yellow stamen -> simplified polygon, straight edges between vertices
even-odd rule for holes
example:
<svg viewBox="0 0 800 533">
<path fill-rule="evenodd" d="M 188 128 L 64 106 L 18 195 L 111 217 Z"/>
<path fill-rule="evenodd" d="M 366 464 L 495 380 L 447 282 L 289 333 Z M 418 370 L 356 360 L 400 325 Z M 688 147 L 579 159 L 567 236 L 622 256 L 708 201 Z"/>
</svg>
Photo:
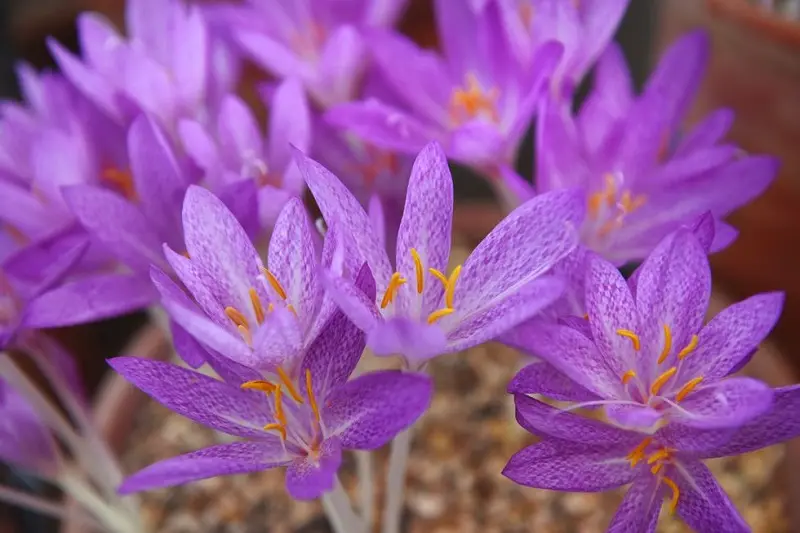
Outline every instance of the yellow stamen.
<svg viewBox="0 0 800 533">
<path fill-rule="evenodd" d="M 248 323 L 245 317 L 241 312 L 234 308 L 229 306 L 224 309 L 225 314 L 233 321 L 235 325 L 249 329 Z"/>
<path fill-rule="evenodd" d="M 270 313 L 274 311 L 274 304 L 270 302 L 267 308 L 267 313 Z"/>
<path fill-rule="evenodd" d="M 415 264 L 416 280 L 417 284 L 417 291 L 420 295 L 423 291 L 424 287 L 424 272 L 422 262 L 420 257 L 416 249 L 411 248 L 410 252 L 412 256 L 413 260 Z"/>
<path fill-rule="evenodd" d="M 651 395 L 657 395 L 666 382 L 677 372 L 677 367 L 674 366 L 669 369 L 658 376 L 652 384 L 650 389 Z"/>
<path fill-rule="evenodd" d="M 297 316 L 297 312 L 295 308 L 294 308 L 292 304 L 288 304 L 287 306 L 287 310 L 288 310 L 293 314 L 296 316 Z"/>
<path fill-rule="evenodd" d="M 269 283 L 273 289 L 283 301 L 288 297 L 287 296 L 286 292 L 281 284 L 275 276 L 268 270 L 264 267 L 263 271 Z"/>
<path fill-rule="evenodd" d="M 655 475 L 662 469 L 663 465 L 663 463 L 656 463 L 651 469 L 651 474 Z"/>
<path fill-rule="evenodd" d="M 268 395 L 274 392 L 277 388 L 277 386 L 270 382 L 262 380 L 255 380 L 251 381 L 248 381 L 239 386 L 243 389 L 257 390 L 261 391 Z"/>
<path fill-rule="evenodd" d="M 696 377 L 686 383 L 680 390 L 676 395 L 675 399 L 677 403 L 678 402 L 682 401 L 689 393 L 693 391 L 698 384 L 703 381 L 703 377 Z"/>
<path fill-rule="evenodd" d="M 448 282 L 448 278 L 440 271 L 434 268 L 428 268 L 429 272 L 441 282 L 444 288 L 445 287 L 446 289 Z"/>
<path fill-rule="evenodd" d="M 482 89 L 475 75 L 469 72 L 466 77 L 466 82 L 464 87 L 457 88 L 452 94 L 450 108 L 451 116 L 456 120 L 467 118 L 468 119 L 475 118 L 479 113 L 484 112 L 488 113 L 491 120 L 496 122 L 499 119 L 496 107 L 496 100 L 499 95 L 498 90 L 494 88 L 487 92 Z"/>
<path fill-rule="evenodd" d="M 653 453 L 648 459 L 646 464 L 651 465 L 663 459 L 669 458 L 671 454 L 667 449 L 663 448 Z"/>
<path fill-rule="evenodd" d="M 263 324 L 265 318 L 264 311 L 262 306 L 257 292 L 255 288 L 250 288 L 249 291 L 250 298 L 256 315 L 256 319 L 258 324 Z"/>
<path fill-rule="evenodd" d="M 101 178 L 118 189 L 123 195 L 125 197 L 130 200 L 136 200 L 137 197 L 137 193 L 131 172 L 122 170 L 115 168 L 107 168 L 101 173 Z"/>
<path fill-rule="evenodd" d="M 657 361 L 658 365 L 659 364 L 663 363 L 669 355 L 672 347 L 672 340 L 671 331 L 668 325 L 664 324 L 663 328 L 665 337 L 664 343 L 664 347 Z"/>
<path fill-rule="evenodd" d="M 628 370 L 623 374 L 622 378 L 622 382 L 623 384 L 627 384 L 632 379 L 636 377 L 636 373 L 632 370 Z"/>
<path fill-rule="evenodd" d="M 277 372 L 282 382 L 285 386 L 289 394 L 297 403 L 302 404 L 304 400 L 297 390 L 289 377 L 281 367 L 277 367 Z"/>
<path fill-rule="evenodd" d="M 313 392 L 312 383 L 312 378 L 310 369 L 306 369 L 305 377 L 306 385 L 307 396 L 309 401 L 310 406 L 314 415 L 316 422 L 319 423 L 321 419 L 319 410 L 317 402 L 315 396 Z"/>
<path fill-rule="evenodd" d="M 278 423 L 271 423 L 264 426 L 263 428 L 265 431 L 276 430 L 280 432 L 281 438 L 285 441 L 287 437 L 286 432 L 286 428 L 282 424 Z"/>
<path fill-rule="evenodd" d="M 670 512 L 674 513 L 677 507 L 678 502 L 680 494 L 680 491 L 678 487 L 675 482 L 665 476 L 662 481 L 667 484 L 670 488 L 672 492 L 672 498 L 670 506 Z"/>
<path fill-rule="evenodd" d="M 608 207 L 613 207 L 615 204 L 615 200 L 617 193 L 616 181 L 611 173 L 607 173 L 603 176 L 606 184 L 605 193 L 605 197 Z"/>
<path fill-rule="evenodd" d="M 399 287 L 404 284 L 407 280 L 401 276 L 400 272 L 395 272 L 392 276 L 389 282 L 388 286 L 381 302 L 381 308 L 385 308 L 393 301 L 394 295 Z"/>
<path fill-rule="evenodd" d="M 248 345 L 252 347 L 252 336 L 249 329 L 246 326 L 240 325 L 237 328 L 245 341 Z"/>
<path fill-rule="evenodd" d="M 688 345 L 679 352 L 678 357 L 679 360 L 683 360 L 687 356 L 696 349 L 699 339 L 697 335 L 692 335 L 691 339 Z"/>
<path fill-rule="evenodd" d="M 633 332 L 629 330 L 623 329 L 617 329 L 616 332 L 619 335 L 627 338 L 631 340 L 635 351 L 640 351 L 640 340 L 638 336 Z"/>
<path fill-rule="evenodd" d="M 275 417 L 282 425 L 286 426 L 286 418 L 283 409 L 282 395 L 283 395 L 281 386 L 277 386 L 275 392 Z"/>
<path fill-rule="evenodd" d="M 443 308 L 433 312 L 429 315 L 427 320 L 428 324 L 433 324 L 442 318 L 451 314 L 455 311 L 453 308 Z"/>
<path fill-rule="evenodd" d="M 447 308 L 453 308 L 454 294 L 456 283 L 460 274 L 461 270 L 461 265 L 457 265 L 451 273 L 450 277 L 448 279 L 445 291 L 445 303 Z"/>
<path fill-rule="evenodd" d="M 635 448 L 627 455 L 627 459 L 631 462 L 632 467 L 636 465 L 645 455 L 645 449 L 652 443 L 653 439 L 652 437 L 647 437 Z"/>
</svg>

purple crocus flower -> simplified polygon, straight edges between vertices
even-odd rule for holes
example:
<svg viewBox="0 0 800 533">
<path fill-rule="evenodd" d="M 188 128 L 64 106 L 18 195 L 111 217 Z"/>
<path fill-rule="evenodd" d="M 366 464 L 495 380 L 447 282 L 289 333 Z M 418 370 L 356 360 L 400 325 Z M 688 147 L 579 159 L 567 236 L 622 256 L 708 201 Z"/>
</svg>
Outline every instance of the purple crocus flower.
<svg viewBox="0 0 800 533">
<path fill-rule="evenodd" d="M 717 221 L 717 239 L 712 250 L 718 250 L 733 239 L 734 231 L 720 219 L 750 201 L 764 191 L 776 174 L 778 162 L 772 157 L 744 155 L 736 146 L 721 141 L 733 121 L 730 110 L 715 111 L 682 136 L 679 129 L 699 84 L 707 61 L 708 39 L 703 32 L 694 32 L 678 40 L 665 54 L 640 95 L 634 96 L 630 76 L 619 47 L 611 45 L 599 62 L 593 90 L 575 118 L 559 103 L 551 103 L 538 115 L 536 191 L 544 192 L 566 187 L 585 188 L 588 213 L 581 229 L 581 242 L 617 265 L 644 258 L 660 239 L 680 225 L 710 210 Z M 518 179 L 509 184 L 523 200 L 532 194 L 532 188 L 525 192 Z"/>
<path fill-rule="evenodd" d="M 318 272 L 320 262 L 315 247 L 309 218 L 301 202 L 295 198 L 289 200 L 278 218 L 271 238 L 266 265 L 261 260 L 252 242 L 238 221 L 223 203 L 209 191 L 193 185 L 187 192 L 183 207 L 183 228 L 186 245 L 186 256 L 165 247 L 166 260 L 197 303 L 190 302 L 177 287 L 157 281 L 166 308 L 174 320 L 206 347 L 245 367 L 295 376 L 302 356 L 331 317 L 335 305 L 324 295 Z M 331 268 L 336 254 L 335 229 L 326 240 L 320 261 Z"/>
<path fill-rule="evenodd" d="M 184 4 L 183 0 L 128 0 L 125 14 L 128 40 L 124 39 L 107 19 L 97 13 L 84 13 L 78 19 L 78 29 L 83 58 L 78 59 L 53 39 L 48 42 L 53 55 L 66 77 L 90 100 L 109 117 L 126 127 L 143 111 L 157 119 L 171 136 L 179 118 L 195 118 L 202 120 L 215 106 L 214 98 L 230 90 L 236 80 L 237 70 L 219 40 L 212 38 L 198 6 Z"/>
<path fill-rule="evenodd" d="M 31 406 L 12 386 L 0 377 L 0 461 L 21 467 L 34 473 L 48 477 L 53 477 L 58 474 L 60 462 L 55 442 L 47 428 Z M 9 357 L 3 353 L 0 357 Z"/>
<path fill-rule="evenodd" d="M 556 395 L 580 402 L 576 407 L 583 405 L 604 406 L 609 419 L 620 426 L 652 433 L 664 426 L 683 426 L 699 428 L 724 428 L 737 427 L 769 410 L 773 400 L 772 390 L 761 382 L 745 377 L 728 377 L 747 361 L 778 320 L 783 300 L 783 293 L 760 294 L 727 308 L 703 326 L 711 291 L 711 276 L 707 258 L 702 246 L 688 230 L 679 230 L 662 241 L 642 265 L 629 285 L 612 264 L 596 256 L 589 260 L 585 281 L 587 317 L 582 326 L 544 323 L 526 325 L 522 344 L 550 365 L 537 364 L 521 371 L 509 387 L 512 392 L 523 393 L 543 392 L 538 387 L 559 388 L 545 382 L 555 375 L 565 387 Z"/>
<path fill-rule="evenodd" d="M 499 6 L 506 38 L 509 43 L 509 49 L 520 68 L 529 68 L 534 51 L 545 42 L 555 40 L 564 44 L 564 55 L 553 78 L 553 94 L 569 99 L 571 94 L 609 44 L 626 10 L 630 0 L 587 0 L 571 1 L 549 0 L 475 0 L 476 6 L 487 2 L 496 2 Z"/>
<path fill-rule="evenodd" d="M 218 20 L 246 53 L 258 64 L 277 77 L 299 79 L 319 106 L 326 108 L 334 104 L 349 101 L 358 95 L 367 51 L 361 34 L 363 29 L 390 27 L 399 16 L 407 0 L 370 0 L 354 2 L 344 2 L 333 0 L 250 0 L 240 5 L 218 5 L 209 7 L 211 20 Z"/>
<path fill-rule="evenodd" d="M 310 111 L 301 85 L 294 80 L 287 80 L 280 84 L 271 98 L 268 135 L 265 139 L 252 112 L 241 99 L 234 95 L 226 95 L 220 106 L 220 111 L 211 129 L 197 121 L 189 120 L 180 121 L 178 129 L 180 138 L 184 147 L 196 164 L 204 170 L 206 184 L 213 190 L 221 190 L 230 184 L 246 180 L 253 180 L 258 188 L 260 220 L 263 227 L 272 227 L 283 206 L 290 197 L 301 197 L 304 187 L 304 182 L 292 160 L 291 145 L 306 151 L 311 145 L 311 124 Z"/>
<path fill-rule="evenodd" d="M 63 189 L 64 199 L 74 215 L 94 240 L 100 243 L 116 260 L 110 269 L 78 277 L 40 296 L 30 306 L 30 326 L 40 328 L 79 324 L 121 314 L 145 307 L 158 297 L 149 280 L 150 264 L 169 268 L 162 254 L 162 243 L 166 242 L 178 249 L 183 250 L 183 239 L 178 210 L 193 175 L 175 155 L 165 134 L 157 124 L 145 116 L 141 116 L 131 127 L 126 140 L 131 170 L 119 173 L 120 190 L 124 194 L 89 184 L 73 185 Z"/>
<path fill-rule="evenodd" d="M 295 499 L 313 499 L 332 489 L 342 458 L 342 451 L 347 449 L 370 450 L 386 444 L 399 432 L 410 426 L 427 408 L 432 392 L 431 380 L 422 375 L 392 371 L 369 373 L 347 382 L 364 349 L 364 335 L 338 312 L 319 335 L 303 358 L 295 379 L 284 375 L 274 381 L 263 380 L 246 383 L 240 388 L 170 364 L 132 358 L 119 358 L 109 361 L 112 367 L 135 385 L 169 408 L 195 421 L 244 440 L 211 447 L 157 463 L 128 478 L 119 490 L 124 493 L 175 485 L 215 476 L 245 473 L 286 466 L 286 488 Z M 361 276 L 361 289 L 374 291 L 374 282 L 367 276 Z"/>
<path fill-rule="evenodd" d="M 498 6 L 493 2 L 476 11 L 465 2 L 439 0 L 435 3 L 440 36 L 444 50 L 443 56 L 419 48 L 406 38 L 389 32 L 372 32 L 369 36 L 369 45 L 377 67 L 402 104 L 398 106 L 386 101 L 375 99 L 340 105 L 328 112 L 327 117 L 334 125 L 350 129 L 371 143 L 405 153 L 416 153 L 431 140 L 441 142 L 449 156 L 463 163 L 496 173 L 496 166 L 513 162 L 519 142 L 524 134 L 562 54 L 563 46 L 553 41 L 536 48 L 526 69 L 520 69 L 505 42 Z M 416 83 L 409 85 L 408 79 L 414 79 Z"/>
<path fill-rule="evenodd" d="M 745 533 L 751 531 L 702 460 L 746 453 L 800 436 L 800 386 L 795 385 L 774 390 L 774 402 L 766 412 L 737 427 L 725 430 L 669 425 L 650 435 L 615 427 L 605 423 L 558 410 L 544 403 L 523 395 L 516 395 L 517 420 L 523 427 L 544 440 L 522 450 L 513 456 L 503 471 L 505 476 L 522 485 L 543 489 L 588 492 L 604 491 L 632 483 L 608 529 L 609 533 L 650 533 L 655 532 L 663 498 L 670 499 L 670 510 L 676 512 L 697 533 Z"/>
<path fill-rule="evenodd" d="M 346 277 L 328 276 L 328 288 L 337 304 L 368 334 L 368 345 L 379 355 L 401 354 L 416 364 L 439 354 L 458 351 L 488 341 L 534 315 L 556 299 L 564 288 L 562 282 L 546 274 L 552 265 L 575 247 L 575 229 L 583 213 L 579 192 L 564 191 L 535 198 L 512 213 L 493 230 L 464 263 L 447 274 L 451 235 L 453 191 L 452 180 L 442 148 L 431 142 L 418 156 L 411 171 L 405 207 L 397 239 L 396 261 L 394 268 L 368 216 L 346 187 L 332 174 L 313 160 L 298 154 L 299 165 L 326 221 L 340 230 L 345 256 L 366 261 L 378 281 L 377 299 L 364 298 Z"/>
</svg>

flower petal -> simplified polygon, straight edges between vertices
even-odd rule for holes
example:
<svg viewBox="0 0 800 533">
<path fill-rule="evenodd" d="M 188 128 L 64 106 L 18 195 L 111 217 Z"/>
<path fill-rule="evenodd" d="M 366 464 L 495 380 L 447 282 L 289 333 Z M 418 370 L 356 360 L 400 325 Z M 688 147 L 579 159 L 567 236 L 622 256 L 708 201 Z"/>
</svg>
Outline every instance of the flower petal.
<svg viewBox="0 0 800 533">
<path fill-rule="evenodd" d="M 90 277 L 67 283 L 41 295 L 28 304 L 23 323 L 30 328 L 49 328 L 88 323 L 121 315 L 145 308 L 157 299 L 158 294 L 146 276 L 111 274 Z"/>
<path fill-rule="evenodd" d="M 430 404 L 433 388 L 432 380 L 425 375 L 396 371 L 379 371 L 363 375 L 334 389 L 327 399 L 322 415 L 326 428 L 340 439 L 343 447 L 349 449 L 374 450 L 387 443 L 399 433 L 409 427 L 423 414 Z"/>
<path fill-rule="evenodd" d="M 661 508 L 660 483 L 656 477 L 648 474 L 637 476 L 623 499 L 608 528 L 607 533 L 655 533 Z"/>
<path fill-rule="evenodd" d="M 273 169 L 279 172 L 285 172 L 288 167 L 293 164 L 291 146 L 305 152 L 309 149 L 311 141 L 311 123 L 310 108 L 301 84 L 295 79 L 290 78 L 283 81 L 278 86 L 272 98 L 270 108 L 268 144 L 268 160 Z"/>
<path fill-rule="evenodd" d="M 343 235 L 344 254 L 350 257 L 357 257 L 367 262 L 376 280 L 379 294 L 383 294 L 392 272 L 391 266 L 387 255 L 372 227 L 368 216 L 360 204 L 339 179 L 318 163 L 299 152 L 295 152 L 297 163 L 328 224 L 335 224 Z"/>
<path fill-rule="evenodd" d="M 545 361 L 536 361 L 524 367 L 513 377 L 507 388 L 507 392 L 514 394 L 540 394 L 556 400 L 580 402 L 598 400 L 598 396 L 576 383 Z"/>
<path fill-rule="evenodd" d="M 503 470 L 504 476 L 521 485 L 536 488 L 565 491 L 598 492 L 625 485 L 634 479 L 636 472 L 624 457 L 626 452 L 622 449 L 614 446 L 602 447 L 554 439 L 549 439 L 525 448 L 514 455 Z"/>
<path fill-rule="evenodd" d="M 238 96 L 228 95 L 221 101 L 217 127 L 217 138 L 222 151 L 222 157 L 226 160 L 229 167 L 235 169 L 254 158 L 260 157 L 264 150 L 261 133 L 257 122 L 250 109 Z"/>
<path fill-rule="evenodd" d="M 317 453 L 316 460 L 309 457 L 295 459 L 288 467 L 286 473 L 286 487 L 290 495 L 297 500 L 312 500 L 333 489 L 336 482 L 336 474 L 341 464 L 342 458 L 342 446 L 337 438 L 329 438 L 323 441 Z"/>
<path fill-rule="evenodd" d="M 633 448 L 644 438 L 640 433 L 617 428 L 609 424 L 591 419 L 558 409 L 533 398 L 520 394 L 515 394 L 516 420 L 526 430 L 539 437 L 551 438 L 602 446 L 617 446 L 621 448 Z"/>
<path fill-rule="evenodd" d="M 194 421 L 221 432 L 240 437 L 265 438 L 269 436 L 262 428 L 264 424 L 272 419 L 271 411 L 269 405 L 259 393 L 240 389 L 194 371 L 163 362 L 131 357 L 119 357 L 108 360 L 109 365 L 127 380 L 157 401 L 171 410 Z"/>
<path fill-rule="evenodd" d="M 551 268 L 559 260 L 573 250 L 577 242 L 576 228 L 583 217 L 583 194 L 579 191 L 566 190 L 542 194 L 535 197 L 516 209 L 495 227 L 493 231 L 480 243 L 465 262 L 456 288 L 453 308 L 462 316 L 490 308 Z M 538 228 L 533 234 L 529 228 Z"/>
<path fill-rule="evenodd" d="M 696 351 L 689 353 L 683 361 L 679 379 L 690 379 L 701 374 L 706 381 L 717 380 L 727 375 L 738 366 L 741 360 L 749 356 L 767 336 L 779 319 L 784 299 L 784 293 L 774 292 L 756 295 L 728 307 L 715 316 L 699 333 Z"/>
<path fill-rule="evenodd" d="M 674 154 L 676 157 L 688 154 L 697 150 L 710 147 L 714 145 L 724 137 L 734 122 L 734 112 L 729 109 L 719 109 L 710 113 L 698 123 L 681 139 L 676 148 Z"/>
<path fill-rule="evenodd" d="M 360 81 L 359 77 L 364 64 L 366 50 L 364 41 L 356 27 L 348 24 L 344 24 L 335 29 L 329 36 L 323 47 L 318 64 L 317 78 L 315 86 L 317 97 L 325 106 L 352 100 L 358 94 Z"/>
<path fill-rule="evenodd" d="M 148 272 L 151 264 L 159 265 L 163 269 L 167 269 L 161 250 L 162 241 L 149 221 L 138 208 L 115 193 L 89 185 L 74 185 L 63 189 L 63 197 L 82 225 L 121 261 L 133 269 L 142 272 Z"/>
<path fill-rule="evenodd" d="M 698 461 L 687 461 L 680 464 L 679 470 L 680 474 L 675 480 L 680 490 L 680 495 L 678 501 L 677 512 L 690 528 L 701 533 L 746 533 L 752 530 L 746 523 L 707 467 Z"/>
<path fill-rule="evenodd" d="M 416 364 L 449 351 L 445 332 L 436 324 L 429 324 L 401 316 L 397 316 L 384 320 L 377 321 L 374 327 L 367 331 L 367 344 L 375 355 L 382 356 L 401 355 L 410 361 Z"/>
<path fill-rule="evenodd" d="M 122 495 L 142 491 L 179 485 L 198 480 L 225 475 L 241 474 L 260 471 L 287 464 L 290 458 L 286 454 L 278 438 L 267 436 L 264 440 L 255 442 L 237 442 L 214 446 L 161 461 L 149 466 L 126 479 L 118 490 Z"/>
<path fill-rule="evenodd" d="M 673 408 L 670 414 L 671 420 L 677 423 L 700 428 L 723 428 L 739 426 L 768 411 L 773 403 L 773 390 L 761 382 L 747 377 L 735 377 L 726 379 L 710 386 L 697 389 L 680 402 L 679 408 Z"/>
<path fill-rule="evenodd" d="M 438 143 L 429 143 L 416 158 L 410 176 L 403 215 L 397 235 L 396 268 L 412 285 L 419 284 L 421 280 L 416 280 L 415 263 L 410 250 L 414 248 L 419 255 L 423 266 L 423 287 L 421 312 L 426 314 L 435 310 L 443 294 L 443 289 L 440 283 L 427 272 L 427 268 L 433 268 L 443 272 L 446 271 L 450 252 L 451 242 L 453 207 L 453 183 L 444 152 Z M 399 291 L 395 303 L 398 314 L 405 312 L 411 304 L 410 298 L 416 298 L 413 291 Z"/>
<path fill-rule="evenodd" d="M 261 274 L 262 263 L 252 243 L 241 225 L 223 203 L 209 191 L 192 185 L 187 191 L 183 208 L 183 224 L 187 249 L 192 261 L 197 261 L 217 285 L 220 296 L 226 297 L 220 304 L 234 307 L 246 317 L 251 324 L 257 323 L 249 291 L 252 287 L 260 290 L 261 284 L 256 281 Z"/>
</svg>

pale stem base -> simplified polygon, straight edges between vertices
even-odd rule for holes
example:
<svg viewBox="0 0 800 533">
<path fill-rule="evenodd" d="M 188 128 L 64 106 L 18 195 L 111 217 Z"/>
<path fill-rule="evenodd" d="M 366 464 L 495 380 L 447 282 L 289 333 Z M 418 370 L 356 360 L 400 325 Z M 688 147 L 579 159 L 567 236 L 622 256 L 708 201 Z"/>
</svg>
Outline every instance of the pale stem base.
<svg viewBox="0 0 800 533">
<path fill-rule="evenodd" d="M 413 426 L 397 435 L 391 443 L 386 491 L 386 499 L 383 520 L 382 533 L 399 533 L 401 522 L 404 497 L 405 480 L 411 442 Z"/>
<path fill-rule="evenodd" d="M 331 492 L 325 493 L 322 497 L 322 503 L 327 517 L 335 533 L 367 533 L 367 530 L 361 520 L 354 512 L 349 499 L 337 476 L 334 488 Z"/>
</svg>

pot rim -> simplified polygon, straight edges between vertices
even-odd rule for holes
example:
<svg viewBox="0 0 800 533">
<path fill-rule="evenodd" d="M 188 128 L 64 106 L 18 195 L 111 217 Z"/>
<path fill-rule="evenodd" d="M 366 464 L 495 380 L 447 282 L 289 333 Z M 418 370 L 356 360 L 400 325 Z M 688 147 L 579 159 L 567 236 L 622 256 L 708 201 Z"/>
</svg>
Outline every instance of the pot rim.
<svg viewBox="0 0 800 533">
<path fill-rule="evenodd" d="M 796 48 L 800 48 L 800 21 L 792 21 L 781 17 L 774 13 L 766 11 L 746 0 L 707 0 L 711 16 L 721 16 L 729 18 L 736 24 L 754 28 L 766 39 L 773 41 L 778 44 L 786 45 Z"/>
</svg>

